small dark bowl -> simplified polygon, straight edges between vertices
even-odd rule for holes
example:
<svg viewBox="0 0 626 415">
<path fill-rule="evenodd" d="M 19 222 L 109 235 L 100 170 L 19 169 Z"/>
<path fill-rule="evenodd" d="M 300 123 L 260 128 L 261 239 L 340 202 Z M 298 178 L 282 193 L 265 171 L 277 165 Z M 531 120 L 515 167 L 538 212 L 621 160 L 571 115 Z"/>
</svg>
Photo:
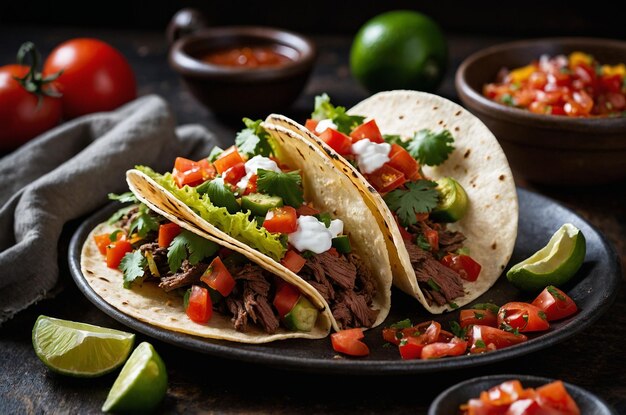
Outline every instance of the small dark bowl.
<svg viewBox="0 0 626 415">
<path fill-rule="evenodd" d="M 298 34 L 275 28 L 250 26 L 204 27 L 204 20 L 197 11 L 185 9 L 177 13 L 168 27 L 168 35 L 173 42 L 169 52 L 169 62 L 172 68 L 180 74 L 185 84 L 196 99 L 217 114 L 235 117 L 248 116 L 262 116 L 287 108 L 298 96 L 304 88 L 314 64 L 316 53 L 315 45 L 306 38 Z M 289 58 L 289 62 L 276 67 L 244 68 L 209 64 L 199 59 L 201 55 L 214 50 L 243 46 L 268 46 Z"/>
<path fill-rule="evenodd" d="M 524 375 L 494 375 L 474 378 L 455 385 L 444 391 L 436 397 L 429 408 L 428 415 L 453 415 L 459 413 L 459 406 L 468 402 L 469 399 L 478 398 L 481 392 L 485 391 L 506 381 L 515 379 L 519 380 L 524 388 L 532 387 L 535 388 L 554 381 L 554 379 Z M 581 414 L 588 415 L 618 415 L 605 401 L 590 392 L 577 386 L 564 382 L 565 387 L 579 407 Z"/>
<path fill-rule="evenodd" d="M 511 68 L 524 66 L 544 54 L 552 56 L 577 51 L 589 52 L 602 64 L 616 64 L 626 62 L 626 42 L 602 39 L 580 38 L 550 38 L 506 43 L 482 50 L 466 58 L 457 71 L 455 81 L 457 91 L 464 105 L 487 125 L 499 140 L 516 175 L 537 183 L 568 185 L 594 184 L 626 179 L 626 117 L 612 118 L 575 118 L 564 116 L 534 114 L 527 110 L 509 107 L 482 96 L 483 85 L 494 81 L 499 70 L 504 67 Z"/>
</svg>

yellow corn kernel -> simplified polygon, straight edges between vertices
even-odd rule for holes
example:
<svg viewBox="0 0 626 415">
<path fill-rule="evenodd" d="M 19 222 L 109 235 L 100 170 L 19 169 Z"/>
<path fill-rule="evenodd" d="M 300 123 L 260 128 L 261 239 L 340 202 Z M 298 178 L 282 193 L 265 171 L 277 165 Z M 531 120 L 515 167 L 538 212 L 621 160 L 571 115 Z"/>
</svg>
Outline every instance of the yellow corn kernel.
<svg viewBox="0 0 626 415">
<path fill-rule="evenodd" d="M 528 79 L 532 73 L 536 71 L 536 67 L 533 65 L 528 65 L 523 67 L 517 68 L 513 70 L 509 73 L 508 77 L 511 82 L 516 83 L 522 82 Z"/>
<path fill-rule="evenodd" d="M 608 65 L 603 65 L 602 68 L 602 74 L 608 76 L 619 75 L 623 77 L 626 77 L 626 65 L 622 63 L 621 64 L 615 65 L 614 66 Z"/>
<path fill-rule="evenodd" d="M 569 56 L 569 64 L 570 68 L 572 68 L 582 63 L 587 64 L 585 65 L 591 66 L 593 60 L 592 56 L 583 52 L 577 51 L 576 52 L 572 52 Z"/>
</svg>

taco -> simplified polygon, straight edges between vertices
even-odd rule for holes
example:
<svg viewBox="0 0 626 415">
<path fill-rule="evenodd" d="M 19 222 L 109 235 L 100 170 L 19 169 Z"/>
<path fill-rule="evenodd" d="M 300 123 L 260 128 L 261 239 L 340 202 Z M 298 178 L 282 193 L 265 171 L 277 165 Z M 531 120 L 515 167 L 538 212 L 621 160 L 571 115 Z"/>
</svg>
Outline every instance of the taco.
<svg viewBox="0 0 626 415">
<path fill-rule="evenodd" d="M 160 174 L 141 166 L 127 172 L 127 183 L 138 199 L 155 211 L 164 212 L 219 240 L 246 251 L 257 263 L 269 266 L 287 279 L 315 289 L 330 312 L 334 330 L 358 327 L 369 328 L 381 323 L 389 313 L 392 277 L 383 234 L 374 225 L 376 218 L 350 180 L 338 170 L 322 151 L 288 129 L 245 119 L 247 128 L 238 134 L 235 147 L 214 150 L 209 157 L 196 162 L 177 157 L 173 172 Z"/>
<path fill-rule="evenodd" d="M 385 237 L 393 273 L 394 285 L 418 299 L 430 313 L 443 313 L 469 303 L 491 287 L 505 268 L 512 253 L 517 233 L 518 215 L 517 196 L 513 177 L 504 153 L 494 136 L 482 122 L 459 105 L 436 95 L 413 91 L 388 91 L 376 94 L 347 111 L 342 107 L 333 107 L 327 95 L 317 97 L 315 110 L 305 127 L 281 115 L 272 114 L 265 121 L 292 130 L 326 153 L 339 171 L 343 172 L 360 191 L 376 218 L 378 227 Z"/>
<path fill-rule="evenodd" d="M 107 221 L 94 228 L 83 245 L 81 259 L 81 270 L 87 282 L 96 293 L 115 308 L 143 322 L 166 329 L 202 337 L 248 343 L 261 343 L 290 338 L 323 338 L 329 334 L 331 326 L 331 315 L 321 295 L 308 285 L 283 273 L 270 263 L 260 262 L 247 250 L 220 240 L 165 212 L 157 213 L 140 204 L 134 204 L 120 210 Z M 124 195 L 127 200 L 133 196 Z"/>
</svg>

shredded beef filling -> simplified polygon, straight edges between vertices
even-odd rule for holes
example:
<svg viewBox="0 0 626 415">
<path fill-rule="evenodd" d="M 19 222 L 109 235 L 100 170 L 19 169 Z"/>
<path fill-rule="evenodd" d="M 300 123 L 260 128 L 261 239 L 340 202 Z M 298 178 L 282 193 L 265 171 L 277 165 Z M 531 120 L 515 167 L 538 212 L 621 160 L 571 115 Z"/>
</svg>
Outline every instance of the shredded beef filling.
<svg viewBox="0 0 626 415">
<path fill-rule="evenodd" d="M 439 249 L 445 252 L 454 252 L 463 247 L 463 243 L 467 238 L 460 232 L 445 230 L 438 230 Z"/>
<path fill-rule="evenodd" d="M 185 259 L 182 264 L 180 271 L 173 274 L 162 277 L 158 286 L 168 292 L 175 289 L 190 285 L 199 281 L 201 276 L 208 267 L 208 264 L 203 263 L 199 263 L 192 265 Z"/>
</svg>

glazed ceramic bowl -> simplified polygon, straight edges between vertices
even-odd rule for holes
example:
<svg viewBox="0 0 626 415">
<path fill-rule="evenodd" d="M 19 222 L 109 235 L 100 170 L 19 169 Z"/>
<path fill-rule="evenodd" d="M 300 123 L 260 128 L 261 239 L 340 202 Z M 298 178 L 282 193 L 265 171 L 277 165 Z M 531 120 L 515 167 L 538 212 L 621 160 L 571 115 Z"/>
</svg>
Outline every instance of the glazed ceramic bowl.
<svg viewBox="0 0 626 415">
<path fill-rule="evenodd" d="M 204 17 L 193 9 L 184 9 L 174 16 L 168 27 L 168 37 L 171 43 L 168 59 L 171 67 L 179 73 L 184 83 L 195 98 L 216 114 L 238 117 L 245 116 L 263 116 L 287 108 L 298 96 L 304 88 L 314 64 L 316 53 L 314 44 L 305 37 L 295 33 L 275 28 L 250 26 L 206 27 Z M 279 66 L 254 68 L 236 67 L 206 63 L 200 59 L 201 55 L 217 50 L 248 46 L 269 47 L 288 57 L 289 61 Z"/>
<path fill-rule="evenodd" d="M 546 53 L 551 56 L 579 51 L 591 54 L 601 63 L 611 64 L 626 63 L 626 42 L 613 40 L 586 38 L 552 38 L 512 42 L 498 45 L 476 52 L 464 60 L 457 71 L 455 81 L 457 91 L 463 104 L 486 124 L 498 139 L 517 178 L 523 178 L 532 182 L 556 185 L 589 185 L 626 179 L 626 117 L 610 118 L 576 118 L 564 116 L 534 114 L 527 110 L 511 107 L 492 101 L 482 95 L 483 85 L 494 81 L 501 68 L 514 68 L 524 66 Z"/>
</svg>

